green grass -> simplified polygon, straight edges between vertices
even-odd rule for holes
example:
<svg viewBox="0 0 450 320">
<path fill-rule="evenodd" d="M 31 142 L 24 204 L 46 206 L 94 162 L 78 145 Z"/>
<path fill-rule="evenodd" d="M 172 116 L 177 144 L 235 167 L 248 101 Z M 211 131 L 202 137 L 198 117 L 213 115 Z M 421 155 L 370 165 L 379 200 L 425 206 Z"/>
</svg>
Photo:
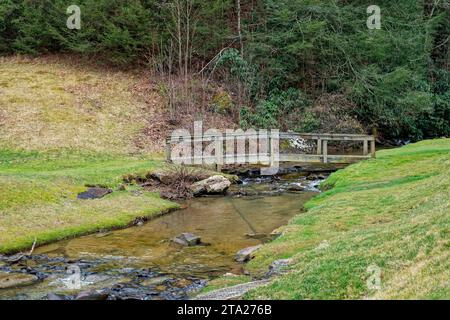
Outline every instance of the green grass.
<svg viewBox="0 0 450 320">
<path fill-rule="evenodd" d="M 153 193 L 136 193 L 136 188 L 124 191 L 117 191 L 101 199 L 93 200 L 78 200 L 77 194 L 86 189 L 86 185 L 98 185 L 115 188 L 120 184 L 123 175 L 142 170 L 152 171 L 164 165 L 161 160 L 150 160 L 143 156 L 110 155 L 102 153 L 80 152 L 65 150 L 38 152 L 34 151 L 15 151 L 3 149 L 0 154 L 0 253 L 10 253 L 30 248 L 36 236 L 38 245 L 66 238 L 106 229 L 125 227 L 137 217 L 151 217 L 177 207 L 177 204 L 163 200 Z"/>
<path fill-rule="evenodd" d="M 306 203 L 307 212 L 297 215 L 284 230 L 283 236 L 259 250 L 256 258 L 250 262 L 247 268 L 253 276 L 261 275 L 268 270 L 268 266 L 273 260 L 292 257 L 294 262 L 287 273 L 276 278 L 270 285 L 253 290 L 244 296 L 249 299 L 450 299 L 450 257 L 449 253 L 450 209 L 450 138 L 421 142 L 398 149 L 379 151 L 376 159 L 355 164 L 330 176 L 323 186 L 327 191 Z M 366 280 L 374 274 L 367 270 L 373 264 L 381 269 L 381 289 L 368 288 Z"/>
<path fill-rule="evenodd" d="M 137 187 L 132 187 L 125 191 L 119 191 L 97 200 L 77 200 L 77 193 L 86 190 L 86 185 L 94 185 L 117 188 L 124 174 L 152 171 L 163 166 L 163 160 L 152 153 L 161 149 L 154 138 L 142 133 L 150 116 L 146 99 L 158 104 L 161 98 L 153 91 L 144 97 L 133 89 L 141 79 L 133 74 L 88 67 L 62 59 L 48 58 L 35 59 L 18 56 L 0 58 L 0 253 L 11 253 L 31 247 L 36 237 L 38 245 L 103 229 L 125 227 L 137 217 L 151 217 L 176 207 L 177 204 L 162 200 L 158 195 L 151 193 L 136 195 Z"/>
</svg>

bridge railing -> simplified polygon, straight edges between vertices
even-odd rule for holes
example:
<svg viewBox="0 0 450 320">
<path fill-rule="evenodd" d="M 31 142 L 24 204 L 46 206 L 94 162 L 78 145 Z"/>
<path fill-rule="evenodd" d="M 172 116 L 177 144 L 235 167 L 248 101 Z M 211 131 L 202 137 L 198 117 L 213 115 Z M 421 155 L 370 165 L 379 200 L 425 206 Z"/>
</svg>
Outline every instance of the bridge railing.
<svg viewBox="0 0 450 320">
<path fill-rule="evenodd" d="M 371 135 L 355 134 L 330 134 L 326 133 L 322 134 L 310 133 L 280 133 L 280 139 L 286 139 L 293 140 L 297 139 L 312 140 L 316 141 L 316 154 L 280 154 L 280 161 L 285 162 L 311 162 L 334 163 L 351 163 L 370 158 L 375 158 L 376 154 L 375 136 Z M 349 142 L 362 142 L 362 155 L 344 155 L 330 154 L 329 151 L 328 141 Z"/>
<path fill-rule="evenodd" d="M 199 144 L 203 147 L 203 143 L 210 143 L 214 141 L 216 149 L 222 151 L 212 155 L 191 156 L 177 157 L 172 154 L 172 147 L 173 141 L 169 136 L 166 140 L 166 160 L 170 161 L 199 164 L 210 164 L 255 163 L 255 158 L 262 164 L 273 164 L 275 156 L 279 162 L 316 163 L 340 163 L 345 164 L 352 163 L 371 158 L 375 158 L 376 152 L 375 135 L 351 134 L 303 133 L 283 132 L 274 134 L 269 130 L 265 138 L 267 141 L 267 147 L 263 150 L 259 150 L 255 153 L 246 148 L 244 152 L 235 152 L 234 141 L 254 139 L 261 139 L 261 135 L 257 133 L 227 133 L 223 135 L 211 134 L 204 134 L 200 136 L 182 136 L 183 143 L 189 145 L 194 148 L 195 143 Z M 362 154 L 341 155 L 329 153 L 329 143 L 334 141 L 343 142 L 362 143 Z M 285 154 L 279 152 L 279 142 L 280 140 L 303 141 L 312 142 L 313 152 L 304 152 Z M 226 149 L 230 146 L 230 142 L 233 142 L 232 152 Z M 278 140 L 275 144 L 274 139 Z"/>
</svg>

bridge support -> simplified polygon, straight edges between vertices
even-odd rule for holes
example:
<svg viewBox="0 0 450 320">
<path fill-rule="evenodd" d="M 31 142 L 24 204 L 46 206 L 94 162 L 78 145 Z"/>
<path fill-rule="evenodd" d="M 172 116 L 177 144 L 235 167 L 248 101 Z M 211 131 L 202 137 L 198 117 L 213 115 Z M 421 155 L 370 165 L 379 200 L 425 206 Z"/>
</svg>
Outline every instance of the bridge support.
<svg viewBox="0 0 450 320">
<path fill-rule="evenodd" d="M 365 140 L 363 142 L 363 155 L 366 156 L 368 155 L 368 142 L 369 141 Z"/>
<path fill-rule="evenodd" d="M 320 155 L 322 154 L 322 141 L 323 140 L 319 139 L 317 141 L 317 154 Z"/>
<path fill-rule="evenodd" d="M 376 146 L 375 137 L 372 141 L 371 139 L 371 156 L 372 158 L 376 158 Z"/>
</svg>

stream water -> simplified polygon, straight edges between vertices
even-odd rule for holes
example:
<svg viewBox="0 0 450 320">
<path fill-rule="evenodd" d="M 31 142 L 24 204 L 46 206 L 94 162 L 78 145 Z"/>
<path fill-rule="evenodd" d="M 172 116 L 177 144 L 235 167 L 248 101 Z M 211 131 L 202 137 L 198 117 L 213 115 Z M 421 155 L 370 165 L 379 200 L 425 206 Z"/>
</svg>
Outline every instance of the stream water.
<svg viewBox="0 0 450 320">
<path fill-rule="evenodd" d="M 103 294 L 97 294 L 96 298 L 121 299 L 184 299 L 204 285 L 208 280 L 226 273 L 243 274 L 244 265 L 233 260 L 236 252 L 244 248 L 272 240 L 271 231 L 288 223 L 291 217 L 299 213 L 304 203 L 317 193 L 317 185 L 324 176 L 316 175 L 308 177 L 306 173 L 295 173 L 281 177 L 257 178 L 246 178 L 241 185 L 231 187 L 229 196 L 196 198 L 185 202 L 182 209 L 152 220 L 142 225 L 122 230 L 95 234 L 68 240 L 37 248 L 32 256 L 13 263 L 0 262 L 0 271 L 33 274 L 40 278 L 37 283 L 23 287 L 12 289 L 0 289 L 0 299 L 74 299 L 79 293 L 95 289 L 102 289 Z M 202 245 L 190 247 L 184 247 L 170 240 L 184 232 L 192 233 L 201 237 Z M 86 298 L 94 298 L 91 293 Z"/>
</svg>

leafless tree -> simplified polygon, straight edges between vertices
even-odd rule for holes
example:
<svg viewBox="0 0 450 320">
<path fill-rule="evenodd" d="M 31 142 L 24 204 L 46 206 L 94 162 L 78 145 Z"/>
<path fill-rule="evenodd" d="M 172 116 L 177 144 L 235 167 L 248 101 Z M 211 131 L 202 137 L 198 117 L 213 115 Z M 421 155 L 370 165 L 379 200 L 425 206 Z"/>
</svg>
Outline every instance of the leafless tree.
<svg viewBox="0 0 450 320">
<path fill-rule="evenodd" d="M 241 18 L 241 1 L 239 0 L 237 0 L 236 7 L 237 5 L 237 25 L 238 37 L 240 45 L 240 49 L 241 57 L 245 56 L 244 55 L 244 48 L 242 35 Z"/>
</svg>

